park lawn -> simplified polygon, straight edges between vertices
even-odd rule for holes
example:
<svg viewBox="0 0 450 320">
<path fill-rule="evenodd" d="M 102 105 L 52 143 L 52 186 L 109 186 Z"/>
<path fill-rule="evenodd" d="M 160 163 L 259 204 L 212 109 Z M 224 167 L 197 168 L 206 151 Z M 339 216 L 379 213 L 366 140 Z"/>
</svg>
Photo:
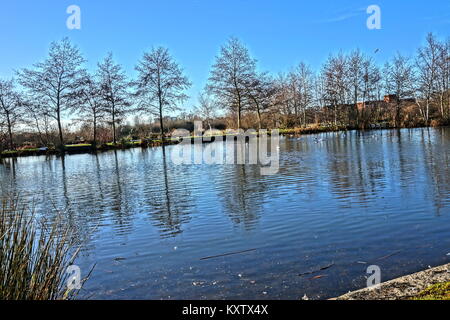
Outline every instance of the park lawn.
<svg viewBox="0 0 450 320">
<path fill-rule="evenodd" d="M 29 153 L 33 153 L 41 151 L 39 148 L 34 148 L 30 149 L 14 150 L 8 150 L 1 152 L 1 154 L 6 156 L 17 155 L 21 155 Z"/>
<path fill-rule="evenodd" d="M 90 144 L 76 144 L 72 145 L 65 145 L 66 148 L 71 148 L 86 147 L 92 147 L 92 145 Z"/>
</svg>

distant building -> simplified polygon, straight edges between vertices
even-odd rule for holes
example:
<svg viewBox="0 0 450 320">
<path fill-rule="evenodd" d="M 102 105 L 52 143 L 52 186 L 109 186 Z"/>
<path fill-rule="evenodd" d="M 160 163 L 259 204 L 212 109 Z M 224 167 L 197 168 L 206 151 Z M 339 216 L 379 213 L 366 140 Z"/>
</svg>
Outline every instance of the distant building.
<svg viewBox="0 0 450 320">
<path fill-rule="evenodd" d="M 358 102 L 357 105 L 357 109 L 361 111 L 361 110 L 365 109 L 366 105 L 366 103 L 364 102 Z"/>
<path fill-rule="evenodd" d="M 168 116 L 164 116 L 163 119 L 163 121 L 176 121 L 179 119 L 176 117 Z M 155 119 L 156 122 L 159 122 L 160 120 L 159 116 L 158 118 L 157 116 Z"/>
<path fill-rule="evenodd" d="M 384 102 L 389 103 L 394 103 L 398 101 L 398 99 L 397 95 L 391 94 L 389 95 L 385 95 L 384 100 Z"/>
</svg>

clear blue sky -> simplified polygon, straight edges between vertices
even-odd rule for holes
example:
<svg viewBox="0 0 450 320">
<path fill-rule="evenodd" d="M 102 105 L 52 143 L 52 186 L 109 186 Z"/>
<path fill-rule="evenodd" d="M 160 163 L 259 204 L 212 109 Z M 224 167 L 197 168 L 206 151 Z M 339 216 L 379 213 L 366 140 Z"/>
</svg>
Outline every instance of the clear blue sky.
<svg viewBox="0 0 450 320">
<path fill-rule="evenodd" d="M 449 37 L 450 23 L 450 1 L 435 0 L 419 1 L 404 0 L 338 1 L 312 0 L 308 1 L 296 0 L 110 0 L 15 0 L 0 2 L 0 77 L 12 77 L 14 69 L 28 66 L 45 57 L 50 42 L 68 36 L 79 46 L 88 62 L 88 68 L 94 68 L 97 61 L 105 56 L 108 51 L 112 51 L 117 61 L 121 62 L 130 76 L 134 76 L 134 66 L 144 51 L 158 45 L 168 46 L 193 83 L 189 94 L 194 97 L 187 103 L 188 107 L 194 103 L 198 92 L 206 83 L 210 67 L 221 45 L 231 36 L 239 37 L 250 49 L 254 57 L 258 59 L 260 69 L 273 72 L 288 71 L 290 67 L 301 61 L 307 62 L 316 70 L 331 52 L 359 48 L 368 53 L 380 50 L 376 55 L 376 60 L 381 63 L 398 51 L 407 54 L 413 54 L 418 46 L 422 43 L 427 32 L 431 31 L 442 37 Z M 368 30 L 366 26 L 367 15 L 366 8 L 373 3 L 381 7 L 382 30 Z M 81 8 L 81 30 L 70 30 L 66 28 L 67 7 L 73 4 Z"/>
</svg>

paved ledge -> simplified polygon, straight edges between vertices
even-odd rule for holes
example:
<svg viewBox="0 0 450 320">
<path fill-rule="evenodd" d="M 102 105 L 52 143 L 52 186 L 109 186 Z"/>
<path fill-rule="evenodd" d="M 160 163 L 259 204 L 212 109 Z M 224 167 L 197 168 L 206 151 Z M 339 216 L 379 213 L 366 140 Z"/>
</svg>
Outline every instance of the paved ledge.
<svg viewBox="0 0 450 320">
<path fill-rule="evenodd" d="M 337 298 L 331 299 L 332 300 L 405 300 L 414 297 L 422 291 L 435 284 L 450 281 L 450 264 L 445 265 L 430 269 L 410 275 L 404 276 L 381 284 L 375 288 L 365 288 L 357 291 L 351 292 Z"/>
</svg>

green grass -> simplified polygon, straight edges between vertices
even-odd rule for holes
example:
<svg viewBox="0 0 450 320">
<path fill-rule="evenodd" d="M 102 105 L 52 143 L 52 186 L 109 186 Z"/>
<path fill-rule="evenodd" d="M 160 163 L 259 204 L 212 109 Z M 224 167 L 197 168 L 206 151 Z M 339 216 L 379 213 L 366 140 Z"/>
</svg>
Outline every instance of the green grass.
<svg viewBox="0 0 450 320">
<path fill-rule="evenodd" d="M 34 153 L 42 151 L 38 148 L 33 148 L 31 149 L 13 150 L 8 150 L 1 152 L 1 155 L 4 156 L 17 156 L 34 154 Z"/>
<path fill-rule="evenodd" d="M 4 151 L 0 154 L 5 155 L 11 155 L 18 154 L 18 151 L 14 150 L 6 150 L 8 151 Z"/>
<path fill-rule="evenodd" d="M 31 148 L 29 149 L 23 149 L 18 152 L 37 152 L 42 151 L 38 148 Z"/>
<path fill-rule="evenodd" d="M 413 298 L 413 300 L 450 300 L 450 282 L 436 284 L 432 286 L 421 292 L 418 296 Z"/>
<path fill-rule="evenodd" d="M 142 141 L 123 141 L 115 143 L 111 142 L 104 144 L 109 147 L 123 147 L 138 146 L 142 145 Z"/>
<path fill-rule="evenodd" d="M 48 227 L 43 221 L 38 221 L 33 211 L 28 210 L 18 199 L 6 199 L 1 202 L 0 213 L 0 300 L 46 300 L 69 299 L 76 295 L 77 291 L 68 291 L 66 285 L 67 277 L 66 272 L 67 268 L 73 261 L 78 251 L 73 248 L 70 240 L 71 230 L 58 219 Z"/>
<path fill-rule="evenodd" d="M 92 147 L 92 144 L 74 144 L 72 145 L 65 145 L 66 148 L 72 148 L 87 147 Z"/>
<path fill-rule="evenodd" d="M 304 128 L 282 128 L 278 129 L 280 134 L 304 134 L 315 133 L 328 132 L 333 131 L 346 130 L 346 127 L 341 125 L 335 126 L 312 125 Z"/>
</svg>

